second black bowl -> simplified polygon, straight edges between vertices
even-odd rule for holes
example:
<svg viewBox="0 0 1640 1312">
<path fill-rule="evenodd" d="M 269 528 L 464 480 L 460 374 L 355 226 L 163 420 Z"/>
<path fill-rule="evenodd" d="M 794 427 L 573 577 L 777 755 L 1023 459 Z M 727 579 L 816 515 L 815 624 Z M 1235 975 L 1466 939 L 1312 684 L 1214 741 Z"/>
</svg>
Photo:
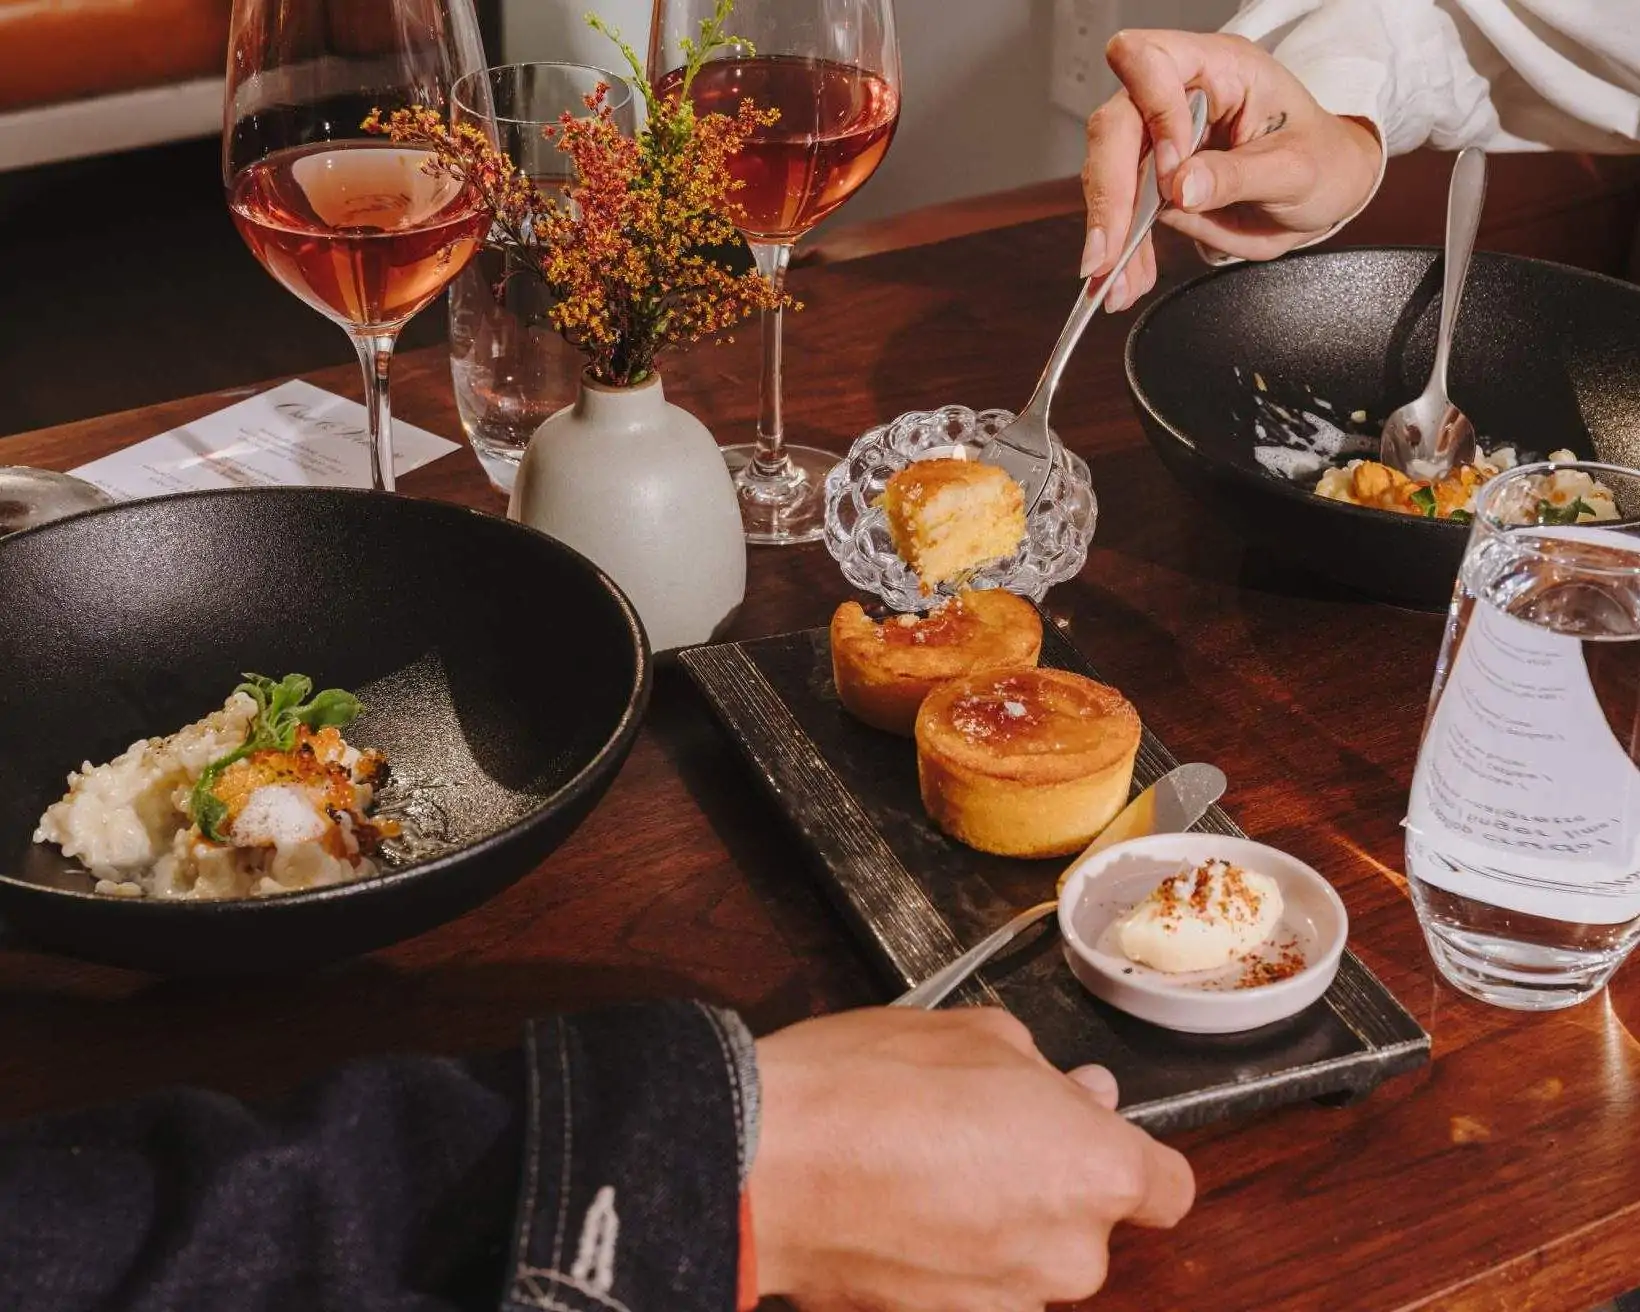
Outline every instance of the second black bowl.
<svg viewBox="0 0 1640 1312">
<path fill-rule="evenodd" d="M 1269 418 L 1268 402 L 1327 416 L 1314 398 L 1327 401 L 1335 418 L 1365 410 L 1372 432 L 1399 405 L 1421 392 L 1431 367 L 1439 312 L 1440 252 L 1424 248 L 1363 248 L 1240 265 L 1206 275 L 1161 297 L 1136 322 L 1126 344 L 1126 377 L 1136 409 L 1156 450 L 1173 474 L 1268 551 L 1370 596 L 1418 606 L 1445 606 L 1468 538 L 1464 526 L 1358 507 L 1317 497 L 1304 486 L 1266 471 L 1254 456 L 1258 425 Z M 1454 340 L 1448 384 L 1455 403 L 1471 417 L 1487 448 L 1507 443 L 1541 455 L 1562 448 L 1627 464 L 1619 437 L 1640 431 L 1640 288 L 1599 275 L 1540 261 L 1483 253 L 1474 258 Z"/>
</svg>

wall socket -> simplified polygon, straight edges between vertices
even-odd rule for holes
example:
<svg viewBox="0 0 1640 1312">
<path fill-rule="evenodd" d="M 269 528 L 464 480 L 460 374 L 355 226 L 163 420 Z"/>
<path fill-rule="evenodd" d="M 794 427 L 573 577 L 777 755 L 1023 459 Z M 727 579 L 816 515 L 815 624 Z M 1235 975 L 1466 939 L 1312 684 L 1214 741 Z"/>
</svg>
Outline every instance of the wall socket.
<svg viewBox="0 0 1640 1312">
<path fill-rule="evenodd" d="M 1050 95 L 1053 105 L 1083 119 L 1118 90 L 1118 83 L 1105 61 L 1104 50 L 1111 36 L 1123 28 L 1169 28 L 1213 32 L 1237 11 L 1237 0 L 1053 0 L 1053 45 L 1050 69 Z"/>
<path fill-rule="evenodd" d="M 1115 90 L 1116 82 L 1105 61 L 1104 50 L 1111 35 L 1122 27 L 1122 9 L 1132 11 L 1136 6 L 1116 0 L 1054 0 L 1052 53 L 1050 67 L 1050 95 L 1053 105 L 1083 120 Z"/>
</svg>

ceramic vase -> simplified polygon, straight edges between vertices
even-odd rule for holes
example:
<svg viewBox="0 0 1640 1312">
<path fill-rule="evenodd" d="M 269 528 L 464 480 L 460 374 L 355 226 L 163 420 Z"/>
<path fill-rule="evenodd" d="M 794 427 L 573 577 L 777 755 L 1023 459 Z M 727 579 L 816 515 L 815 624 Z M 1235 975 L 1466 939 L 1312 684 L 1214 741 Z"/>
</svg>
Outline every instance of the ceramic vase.
<svg viewBox="0 0 1640 1312">
<path fill-rule="evenodd" d="M 653 375 L 641 385 L 611 388 L 583 378 L 576 401 L 540 424 L 522 459 L 510 499 L 509 516 L 563 541 L 602 568 L 632 600 L 656 654 L 707 641 L 721 633 L 741 605 L 745 592 L 746 546 L 734 484 L 712 434 L 690 413 L 666 401 L 660 376 Z"/>
</svg>

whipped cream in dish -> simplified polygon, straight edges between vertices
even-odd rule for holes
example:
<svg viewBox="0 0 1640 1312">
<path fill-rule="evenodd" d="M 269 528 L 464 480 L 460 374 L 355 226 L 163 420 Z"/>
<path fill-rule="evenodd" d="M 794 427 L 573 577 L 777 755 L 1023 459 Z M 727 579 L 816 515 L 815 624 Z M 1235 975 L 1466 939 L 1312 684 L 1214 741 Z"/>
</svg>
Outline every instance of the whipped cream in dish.
<svg viewBox="0 0 1640 1312">
<path fill-rule="evenodd" d="M 1282 917 L 1283 901 L 1279 887 L 1269 876 L 1243 869 L 1225 860 L 1213 859 L 1187 866 L 1162 882 L 1115 926 L 1121 953 L 1131 960 L 1169 974 L 1220 970 L 1258 950 L 1273 934 Z"/>
<path fill-rule="evenodd" d="M 1299 1013 L 1323 995 L 1336 975 L 1348 935 L 1348 915 L 1336 891 L 1318 872 L 1290 854 L 1242 837 L 1194 831 L 1151 835 L 1116 843 L 1084 858 L 1070 870 L 1060 896 L 1059 921 L 1066 961 L 1075 976 L 1096 998 L 1143 1021 L 1187 1033 L 1227 1034 L 1256 1029 Z"/>
</svg>

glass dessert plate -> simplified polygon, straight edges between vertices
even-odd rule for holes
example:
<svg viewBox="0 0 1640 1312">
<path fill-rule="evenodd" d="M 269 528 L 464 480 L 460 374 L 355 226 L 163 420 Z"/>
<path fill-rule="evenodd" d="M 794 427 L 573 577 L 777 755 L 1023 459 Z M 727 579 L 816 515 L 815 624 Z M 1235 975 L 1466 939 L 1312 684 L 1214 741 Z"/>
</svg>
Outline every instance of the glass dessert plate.
<svg viewBox="0 0 1640 1312">
<path fill-rule="evenodd" d="M 987 565 L 961 582 L 948 582 L 924 594 L 918 579 L 894 551 L 885 514 L 876 504 L 889 478 L 915 460 L 952 455 L 958 447 L 972 460 L 1015 416 L 997 408 L 976 412 L 957 405 L 932 411 L 907 413 L 862 435 L 826 478 L 824 542 L 850 582 L 898 611 L 926 611 L 962 588 L 1002 587 L 1039 602 L 1051 586 L 1074 576 L 1084 565 L 1097 520 L 1097 503 L 1086 462 L 1054 441 L 1056 460 L 1042 495 L 1028 516 L 1026 541 L 1012 558 Z"/>
</svg>

